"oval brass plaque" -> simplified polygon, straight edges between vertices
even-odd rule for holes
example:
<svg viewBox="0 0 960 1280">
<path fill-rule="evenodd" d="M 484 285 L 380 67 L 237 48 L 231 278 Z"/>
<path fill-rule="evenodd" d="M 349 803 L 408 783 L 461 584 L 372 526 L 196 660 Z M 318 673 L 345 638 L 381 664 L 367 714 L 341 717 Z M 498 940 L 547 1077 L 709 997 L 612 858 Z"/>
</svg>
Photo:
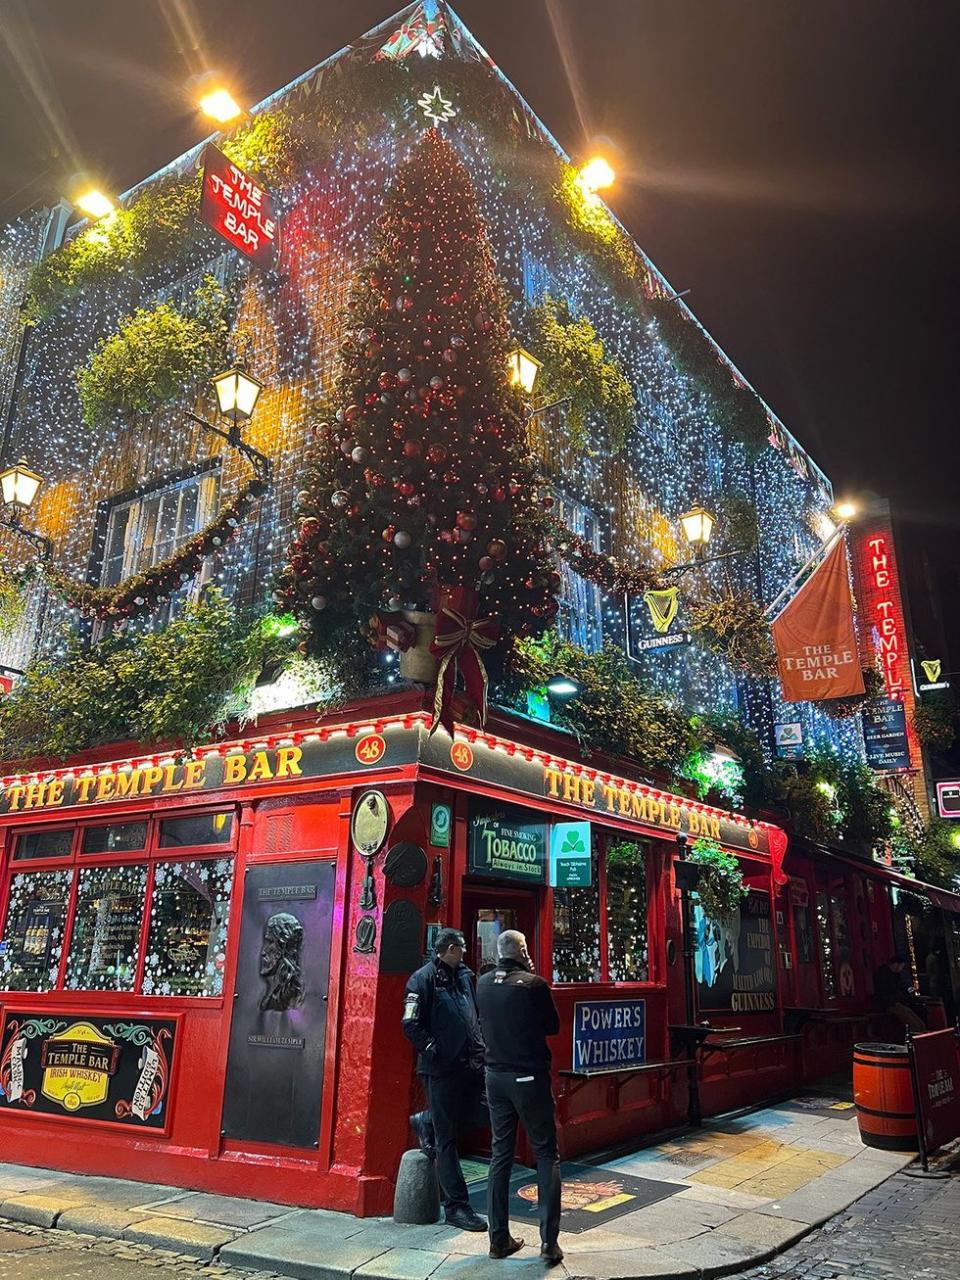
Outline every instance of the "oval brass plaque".
<svg viewBox="0 0 960 1280">
<path fill-rule="evenodd" d="M 386 838 L 390 822 L 390 811 L 382 791 L 370 790 L 361 795 L 355 807 L 351 822 L 351 836 L 357 851 L 365 857 L 373 856 L 382 846 Z"/>
</svg>

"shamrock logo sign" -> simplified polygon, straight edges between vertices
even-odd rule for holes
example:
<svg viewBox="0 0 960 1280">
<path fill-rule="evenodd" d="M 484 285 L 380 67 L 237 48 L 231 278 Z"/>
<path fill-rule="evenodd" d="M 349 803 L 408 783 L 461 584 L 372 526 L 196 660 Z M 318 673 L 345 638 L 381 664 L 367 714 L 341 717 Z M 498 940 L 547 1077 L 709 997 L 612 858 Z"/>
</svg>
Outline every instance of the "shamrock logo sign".
<svg viewBox="0 0 960 1280">
<path fill-rule="evenodd" d="M 560 849 L 560 854 L 577 855 L 585 855 L 587 852 L 586 844 L 580 832 L 575 828 L 567 831 Z"/>
</svg>

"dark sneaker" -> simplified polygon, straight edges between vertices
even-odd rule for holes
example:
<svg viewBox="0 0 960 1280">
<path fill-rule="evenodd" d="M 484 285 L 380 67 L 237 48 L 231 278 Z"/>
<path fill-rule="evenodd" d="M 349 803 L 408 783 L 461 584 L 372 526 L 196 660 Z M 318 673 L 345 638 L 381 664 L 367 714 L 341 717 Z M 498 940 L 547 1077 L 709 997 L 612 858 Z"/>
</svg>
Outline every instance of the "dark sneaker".
<svg viewBox="0 0 960 1280">
<path fill-rule="evenodd" d="M 544 1261 L 550 1265 L 554 1265 L 558 1264 L 563 1260 L 564 1254 L 558 1243 L 555 1242 L 551 1244 L 543 1244 L 540 1251 L 541 1257 Z"/>
<path fill-rule="evenodd" d="M 488 1227 L 487 1221 L 473 1210 L 471 1206 L 460 1206 L 446 1210 L 445 1217 L 446 1223 L 462 1230 L 477 1232 L 487 1231 Z"/>
<path fill-rule="evenodd" d="M 497 1246 L 491 1245 L 489 1252 L 489 1256 L 494 1259 L 503 1259 L 509 1257 L 523 1247 L 525 1241 L 521 1238 L 508 1237 L 508 1242 L 504 1245 Z"/>
<path fill-rule="evenodd" d="M 435 1137 L 432 1123 L 429 1112 L 424 1111 L 413 1115 L 409 1119 L 410 1125 L 416 1137 L 421 1151 L 431 1160 L 435 1160 L 436 1156 Z"/>
</svg>

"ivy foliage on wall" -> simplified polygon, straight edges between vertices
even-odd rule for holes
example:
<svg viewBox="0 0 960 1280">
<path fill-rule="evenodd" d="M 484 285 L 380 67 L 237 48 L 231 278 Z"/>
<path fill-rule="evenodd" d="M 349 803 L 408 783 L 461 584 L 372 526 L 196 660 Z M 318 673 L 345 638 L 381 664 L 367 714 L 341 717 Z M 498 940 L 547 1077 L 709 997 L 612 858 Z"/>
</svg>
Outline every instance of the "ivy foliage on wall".
<svg viewBox="0 0 960 1280">
<path fill-rule="evenodd" d="M 693 728 L 681 705 L 645 691 L 635 678 L 623 651 L 608 642 L 599 652 L 588 653 L 551 632 L 540 639 L 516 641 L 513 653 L 513 672 L 524 688 L 544 686 L 558 671 L 581 683 L 584 692 L 556 710 L 555 720 L 581 735 L 586 745 L 628 756 L 640 767 L 673 773 L 697 744 Z"/>
<path fill-rule="evenodd" d="M 92 428 L 102 427 L 118 414 L 148 413 L 176 398 L 221 368 L 227 360 L 229 333 L 229 298 L 212 277 L 207 276 L 195 293 L 189 314 L 164 301 L 149 309 L 143 307 L 124 319 L 118 332 L 104 339 L 77 374 L 78 388 L 85 423 Z"/>
<path fill-rule="evenodd" d="M 0 701 L 0 761 L 18 766 L 40 758 L 62 759 L 103 743 L 127 741 L 196 743 L 209 737 L 212 730 L 243 710 L 254 683 L 264 666 L 276 660 L 286 643 L 272 629 L 245 619 L 217 591 L 189 606 L 161 632 L 115 631 L 90 651 L 73 632 L 62 656 L 36 658 L 9 695 Z"/>
<path fill-rule="evenodd" d="M 922 694 L 915 707 L 912 719 L 914 729 L 921 743 L 934 751 L 949 751 L 956 737 L 957 707 L 953 691 L 949 690 L 935 691 Z"/>
<path fill-rule="evenodd" d="M 539 394 L 547 402 L 568 398 L 570 403 L 566 421 L 572 443 L 580 449 L 586 445 L 588 418 L 603 419 L 611 449 L 616 452 L 624 448 L 634 422 L 635 398 L 631 386 L 618 362 L 607 358 L 603 343 L 589 318 L 584 315 L 573 318 L 566 300 L 555 300 L 548 295 L 542 305 L 532 309 L 528 317 L 533 352 L 543 362 L 538 387 Z"/>
<path fill-rule="evenodd" d="M 729 592 L 713 599 L 692 602 L 687 609 L 687 625 L 704 647 L 721 657 L 736 671 L 756 677 L 767 677 L 776 674 L 776 656 L 768 622 L 762 606 L 746 594 Z"/>
</svg>

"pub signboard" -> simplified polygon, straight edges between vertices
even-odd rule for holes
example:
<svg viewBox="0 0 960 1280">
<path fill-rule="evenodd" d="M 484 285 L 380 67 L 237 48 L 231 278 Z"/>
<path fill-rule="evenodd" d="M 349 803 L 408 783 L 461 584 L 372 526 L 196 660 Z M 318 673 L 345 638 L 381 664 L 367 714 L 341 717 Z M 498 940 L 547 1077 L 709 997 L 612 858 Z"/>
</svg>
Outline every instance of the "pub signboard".
<svg viewBox="0 0 960 1280">
<path fill-rule="evenodd" d="M 527 811 L 512 805 L 478 804 L 471 809 L 468 827 L 468 861 L 470 874 L 531 884 L 541 884 L 545 882 L 547 861 L 547 825 L 542 821 L 538 821 Z"/>
<path fill-rule="evenodd" d="M 169 1091 L 177 1029 L 177 1019 L 132 1018 L 127 1015 L 97 1015 L 61 1013 L 45 1010 L 7 1010 L 0 1033 L 0 1108 L 27 1114 L 44 1114 L 166 1131 L 169 1121 Z"/>
<path fill-rule="evenodd" d="M 695 964 L 698 1004 L 701 1012 L 733 1012 L 738 1014 L 773 1011 L 776 1006 L 776 983 L 769 895 L 763 890 L 750 890 L 737 911 L 721 921 L 708 917 L 697 904 L 694 908 Z"/>
</svg>

